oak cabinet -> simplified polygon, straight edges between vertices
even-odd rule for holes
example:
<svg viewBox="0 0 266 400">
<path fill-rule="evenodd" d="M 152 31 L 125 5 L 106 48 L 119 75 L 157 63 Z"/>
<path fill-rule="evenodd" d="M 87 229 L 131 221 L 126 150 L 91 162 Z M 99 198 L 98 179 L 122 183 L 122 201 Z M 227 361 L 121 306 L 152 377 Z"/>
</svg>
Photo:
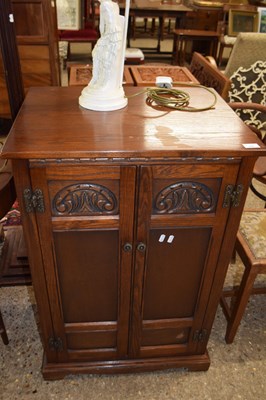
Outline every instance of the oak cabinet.
<svg viewBox="0 0 266 400">
<path fill-rule="evenodd" d="M 61 378 L 68 373 L 108 373 L 178 367 L 186 367 L 191 370 L 207 370 L 210 362 L 206 348 L 242 210 L 254 162 L 258 154 L 265 154 L 264 148 L 248 150 L 236 144 L 231 146 L 228 135 L 229 150 L 223 151 L 218 145 L 211 150 L 201 151 L 202 139 L 196 146 L 191 133 L 191 149 L 181 143 L 181 149 L 174 143 L 163 146 L 163 134 L 159 135 L 161 139 L 159 151 L 144 143 L 144 138 L 149 132 L 148 124 L 142 126 L 140 115 L 158 112 L 136 99 L 126 109 L 113 113 L 99 113 L 81 109 L 75 102 L 77 88 L 32 89 L 28 96 L 4 149 L 2 156 L 13 159 L 15 178 L 24 221 L 25 236 L 28 243 L 33 282 L 39 311 L 44 351 L 43 375 L 47 379 Z M 220 98 L 216 113 L 221 109 L 235 122 L 237 135 L 244 136 L 246 141 L 259 143 L 255 136 L 242 124 Z M 168 133 L 172 116 L 165 113 L 156 129 Z M 187 114 L 181 114 L 187 129 L 198 129 Z M 202 135 L 210 128 L 202 124 Z M 71 127 L 68 118 L 77 122 Z M 132 144 L 130 136 L 138 135 Z"/>
</svg>

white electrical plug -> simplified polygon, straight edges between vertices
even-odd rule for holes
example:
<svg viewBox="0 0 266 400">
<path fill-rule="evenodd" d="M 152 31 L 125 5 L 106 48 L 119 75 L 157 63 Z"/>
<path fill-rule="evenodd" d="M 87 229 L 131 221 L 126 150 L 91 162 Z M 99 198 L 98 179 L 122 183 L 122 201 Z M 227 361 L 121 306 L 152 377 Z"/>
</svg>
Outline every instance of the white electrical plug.
<svg viewBox="0 0 266 400">
<path fill-rule="evenodd" d="M 172 84 L 173 82 L 171 77 L 163 76 L 160 76 L 156 77 L 156 86 L 160 88 L 168 88 L 168 89 L 172 88 L 173 85 Z"/>
</svg>

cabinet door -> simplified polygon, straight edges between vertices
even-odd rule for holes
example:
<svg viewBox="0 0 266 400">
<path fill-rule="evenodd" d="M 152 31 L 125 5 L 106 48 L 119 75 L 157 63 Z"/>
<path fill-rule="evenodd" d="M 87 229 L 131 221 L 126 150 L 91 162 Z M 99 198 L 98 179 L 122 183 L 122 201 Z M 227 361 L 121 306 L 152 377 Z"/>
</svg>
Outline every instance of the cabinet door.
<svg viewBox="0 0 266 400">
<path fill-rule="evenodd" d="M 59 361 L 120 359 L 126 356 L 128 351 L 128 337 L 132 252 L 135 184 L 135 171 L 134 167 L 65 165 L 49 165 L 45 168 L 31 168 L 32 189 L 41 188 L 44 197 L 45 211 L 36 215 L 38 225 L 52 319 L 54 328 L 54 338 L 44 338 L 56 346 Z"/>
<path fill-rule="evenodd" d="M 228 208 L 223 207 L 224 196 L 226 185 L 235 183 L 239 164 L 227 164 L 209 164 L 141 167 L 138 209 L 136 255 L 134 282 L 134 308 L 131 335 L 131 357 L 142 357 L 165 356 L 183 354 L 196 354 L 199 336 L 203 328 L 202 323 L 206 310 L 210 290 L 214 276 L 227 219 Z"/>
</svg>

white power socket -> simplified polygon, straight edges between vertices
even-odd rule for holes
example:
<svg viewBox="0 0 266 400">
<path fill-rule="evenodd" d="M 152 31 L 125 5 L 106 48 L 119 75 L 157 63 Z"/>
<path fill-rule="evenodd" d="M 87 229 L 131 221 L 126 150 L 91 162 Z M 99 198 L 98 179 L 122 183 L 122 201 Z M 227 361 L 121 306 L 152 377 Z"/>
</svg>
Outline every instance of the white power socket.
<svg viewBox="0 0 266 400">
<path fill-rule="evenodd" d="M 160 76 L 156 77 L 156 86 L 160 88 L 170 88 L 168 89 L 172 88 L 173 85 L 172 84 L 173 82 L 171 77 L 163 76 Z"/>
</svg>

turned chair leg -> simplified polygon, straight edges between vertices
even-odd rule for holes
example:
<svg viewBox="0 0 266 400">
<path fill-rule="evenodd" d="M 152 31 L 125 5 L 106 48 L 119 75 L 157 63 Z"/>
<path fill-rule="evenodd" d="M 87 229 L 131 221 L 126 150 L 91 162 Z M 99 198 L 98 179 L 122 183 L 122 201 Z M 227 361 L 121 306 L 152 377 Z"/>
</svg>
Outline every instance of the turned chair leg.
<svg viewBox="0 0 266 400">
<path fill-rule="evenodd" d="M 9 342 L 7 334 L 4 323 L 2 317 L 1 310 L 0 312 L 0 333 L 4 344 L 7 345 L 8 345 Z"/>
</svg>

